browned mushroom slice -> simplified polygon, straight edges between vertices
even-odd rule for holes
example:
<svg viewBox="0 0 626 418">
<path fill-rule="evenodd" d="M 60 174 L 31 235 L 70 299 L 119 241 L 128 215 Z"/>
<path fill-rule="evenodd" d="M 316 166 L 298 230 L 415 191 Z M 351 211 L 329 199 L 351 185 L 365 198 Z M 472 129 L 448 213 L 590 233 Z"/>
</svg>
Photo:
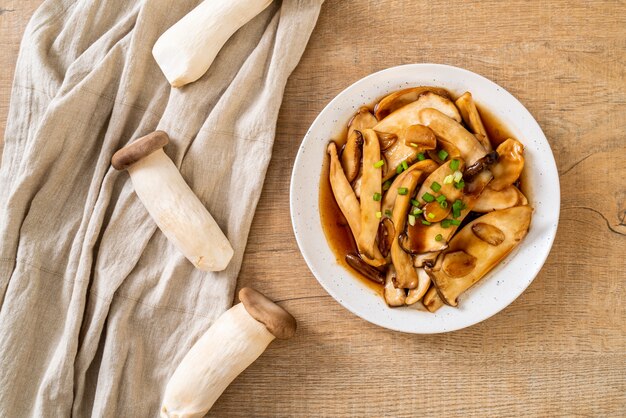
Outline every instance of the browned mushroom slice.
<svg viewBox="0 0 626 418">
<path fill-rule="evenodd" d="M 498 246 L 504 241 L 505 237 L 504 233 L 498 228 L 492 225 L 481 222 L 473 224 L 472 230 L 475 235 L 482 240 L 494 246 Z"/>
<path fill-rule="evenodd" d="M 428 289 L 430 285 L 431 281 L 429 276 L 424 269 L 418 267 L 417 271 L 418 279 L 418 286 L 413 289 L 409 289 L 405 302 L 406 305 L 411 305 L 419 301 L 424 296 Z"/>
<path fill-rule="evenodd" d="M 378 248 L 380 252 L 383 257 L 388 257 L 394 237 L 396 236 L 395 232 L 395 228 L 391 219 L 387 217 L 383 217 L 383 218 L 379 225 L 377 240 Z"/>
<path fill-rule="evenodd" d="M 396 177 L 384 195 L 382 207 L 383 215 L 393 210 L 393 208 L 397 195 L 397 191 L 406 175 L 410 172 L 417 170 L 421 172 L 420 180 L 428 176 L 440 166 L 431 160 L 424 160 L 415 163 L 406 170 Z"/>
<path fill-rule="evenodd" d="M 442 214 L 447 215 L 454 202 L 463 198 L 463 190 L 456 187 L 454 181 L 447 182 L 448 175 L 454 177 L 454 173 L 463 169 L 463 160 L 458 160 L 459 169 L 454 171 L 450 168 L 452 161 L 447 162 L 436 170 L 424 181 L 417 194 L 416 199 L 426 211 L 422 211 L 423 218 L 408 226 L 405 234 L 402 238 L 402 249 L 414 255 L 425 253 L 440 251 L 446 248 L 446 242 L 456 229 L 452 226 L 444 227 L 436 219 L 443 219 Z M 445 196 L 447 208 L 443 208 L 438 201 L 426 202 L 423 197 L 429 196 L 434 199 L 440 195 Z M 435 183 L 440 187 L 436 193 L 433 189 Z M 462 217 L 467 213 L 462 211 Z M 441 234 L 441 240 L 436 239 Z M 435 217 L 429 216 L 432 212 Z M 436 209 L 438 213 L 433 213 Z"/>
<path fill-rule="evenodd" d="M 485 149 L 476 138 L 475 136 L 468 131 L 456 120 L 434 108 L 427 108 L 419 111 L 418 114 L 419 123 L 430 127 L 438 138 L 440 142 L 452 143 L 460 152 L 461 156 L 465 161 L 468 166 L 473 164 L 481 158 L 487 153 Z"/>
<path fill-rule="evenodd" d="M 361 131 L 372 128 L 379 122 L 376 119 L 372 114 L 367 107 L 363 106 L 358 111 L 348 124 L 348 137 L 355 130 Z"/>
<path fill-rule="evenodd" d="M 380 147 L 381 151 L 385 151 L 389 148 L 397 141 L 398 137 L 396 134 L 391 133 L 377 132 L 378 138 L 379 136 Z"/>
<path fill-rule="evenodd" d="M 490 185 L 493 190 L 499 191 L 512 184 L 519 178 L 524 166 L 524 146 L 517 140 L 509 138 L 498 146 L 496 151 L 498 152 L 499 158 L 497 163 L 490 168 L 494 178 Z"/>
<path fill-rule="evenodd" d="M 443 301 L 452 306 L 458 306 L 458 296 L 477 282 L 482 278 L 517 246 L 527 233 L 531 221 L 532 209 L 528 206 L 519 206 L 512 208 L 491 212 L 469 223 L 450 241 L 448 249 L 443 252 L 433 268 L 426 268 Z M 504 239 L 497 245 L 476 235 L 474 227 L 478 224 L 485 224 L 497 229 L 504 235 Z"/>
<path fill-rule="evenodd" d="M 444 305 L 444 303 L 440 297 L 434 285 L 431 286 L 424 296 L 422 300 L 423 305 L 429 312 L 434 313 Z"/>
<path fill-rule="evenodd" d="M 392 217 L 395 228 L 396 235 L 392 243 L 391 252 L 391 259 L 396 271 L 396 287 L 412 289 L 418 286 L 418 279 L 417 274 L 412 262 L 411 256 L 401 248 L 398 241 L 398 234 L 404 230 L 410 204 L 411 197 L 414 193 L 421 174 L 421 172 L 415 170 L 408 173 L 404 178 L 401 184 L 402 194 L 398 194 L 394 205 Z"/>
<path fill-rule="evenodd" d="M 396 272 L 393 265 L 388 266 L 387 273 L 385 278 L 384 293 L 384 298 L 389 307 L 396 307 L 404 305 L 406 296 L 404 289 L 400 288 L 396 288 L 394 284 L 396 281 Z"/>
<path fill-rule="evenodd" d="M 380 159 L 380 152 L 378 138 L 377 134 L 371 129 L 365 129 L 363 133 L 364 144 L 363 145 L 363 173 L 361 183 L 360 216 L 361 216 L 361 230 L 358 238 L 359 248 L 363 255 L 370 259 L 375 258 L 375 242 L 378 231 L 379 221 L 381 214 L 381 207 L 382 191 L 381 187 L 382 179 L 382 167 L 378 167 L 377 163 Z"/>
<path fill-rule="evenodd" d="M 354 181 L 359 173 L 361 165 L 363 138 L 360 131 L 354 130 L 351 133 L 341 154 L 341 164 L 347 179 L 350 183 Z"/>
<path fill-rule="evenodd" d="M 402 130 L 402 135 L 405 145 L 426 150 L 436 148 L 437 142 L 436 136 L 430 128 L 422 125 L 411 125 Z"/>
<path fill-rule="evenodd" d="M 383 273 L 379 270 L 373 267 L 368 264 L 356 254 L 348 254 L 345 256 L 345 260 L 349 266 L 363 275 L 363 276 L 372 281 L 379 284 L 383 284 L 385 281 L 385 277 Z"/>
<path fill-rule="evenodd" d="M 352 188 L 357 198 L 360 199 L 361 195 L 362 174 L 362 170 L 360 170 L 358 175 L 356 179 L 351 183 Z"/>
<path fill-rule="evenodd" d="M 423 267 L 427 265 L 433 266 L 436 260 L 439 253 L 438 251 L 434 252 L 413 255 L 413 263 L 414 267 Z"/>
<path fill-rule="evenodd" d="M 481 118 L 472 96 L 470 92 L 466 92 L 455 101 L 455 102 L 460 112 L 465 123 L 483 146 L 488 153 L 492 148 L 488 135 Z"/>
<path fill-rule="evenodd" d="M 403 135 L 406 128 L 412 125 L 425 125 L 419 121 L 419 111 L 428 108 L 433 108 L 438 110 L 443 114 L 454 120 L 461 121 L 461 117 L 455 105 L 448 99 L 431 92 L 428 92 L 421 95 L 417 101 L 408 104 L 392 113 L 377 124 L 374 128 L 377 132 L 382 132 L 394 134 L 398 136 L 398 140 L 384 152 L 388 166 L 388 171 L 385 180 L 394 175 L 397 167 L 404 161 L 411 162 L 415 160 L 418 153 L 425 150 L 425 148 L 410 146 L 406 145 Z"/>
<path fill-rule="evenodd" d="M 495 210 L 502 210 L 510 207 L 526 205 L 528 202 L 526 198 L 516 186 L 510 185 L 498 191 L 493 190 L 489 185 L 483 191 L 473 208 L 473 211 L 481 213 L 489 212 Z"/>
<path fill-rule="evenodd" d="M 394 111 L 408 104 L 417 100 L 422 93 L 431 92 L 446 98 L 450 99 L 448 92 L 444 89 L 436 87 L 421 86 L 419 87 L 413 87 L 393 92 L 379 101 L 375 107 L 375 114 L 377 119 L 381 120 Z"/>
<path fill-rule="evenodd" d="M 337 152 L 336 144 L 331 141 L 327 147 L 327 151 L 330 157 L 330 163 L 329 178 L 334 197 L 341 211 L 345 217 L 348 223 L 356 242 L 361 230 L 360 205 L 354 192 L 343 171 Z"/>
</svg>

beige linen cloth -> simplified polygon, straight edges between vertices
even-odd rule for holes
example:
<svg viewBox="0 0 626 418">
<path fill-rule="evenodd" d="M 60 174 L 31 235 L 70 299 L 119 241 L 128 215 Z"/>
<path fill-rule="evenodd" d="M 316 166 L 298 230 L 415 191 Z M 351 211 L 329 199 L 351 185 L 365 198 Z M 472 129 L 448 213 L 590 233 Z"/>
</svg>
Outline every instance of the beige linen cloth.
<svg viewBox="0 0 626 418">
<path fill-rule="evenodd" d="M 62 417 L 66 416 L 129 417 L 157 416 L 166 381 L 186 352 L 218 315 L 231 305 L 248 233 L 270 159 L 277 117 L 286 80 L 298 62 L 317 19 L 322 0 L 279 0 L 239 30 L 226 44 L 204 78 L 180 90 L 171 89 L 151 55 L 153 42 L 170 26 L 198 4 L 199 0 L 46 0 L 26 28 L 18 60 L 6 133 L 0 180 L 0 417 Z M 127 172 L 117 172 L 109 165 L 112 154 L 127 143 L 158 128 L 167 131 L 172 140 L 165 150 L 218 222 L 235 249 L 235 256 L 226 271 L 217 274 L 198 271 L 163 237 L 136 196 Z"/>
</svg>

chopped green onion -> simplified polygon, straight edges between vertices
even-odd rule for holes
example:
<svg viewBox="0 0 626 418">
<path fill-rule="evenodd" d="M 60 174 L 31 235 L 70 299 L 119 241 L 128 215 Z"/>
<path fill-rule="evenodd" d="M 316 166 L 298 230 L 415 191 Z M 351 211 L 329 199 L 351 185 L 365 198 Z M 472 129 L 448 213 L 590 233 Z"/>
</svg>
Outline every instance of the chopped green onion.
<svg viewBox="0 0 626 418">
<path fill-rule="evenodd" d="M 402 173 L 403 169 L 402 165 L 400 165 L 402 164 L 398 165 L 396 169 L 396 173 L 398 174 Z"/>
<path fill-rule="evenodd" d="M 419 146 L 415 143 L 410 143 L 409 145 L 416 148 Z"/>
<path fill-rule="evenodd" d="M 433 191 L 438 192 L 441 188 L 442 187 L 439 183 L 435 182 L 433 182 L 430 187 Z"/>
<path fill-rule="evenodd" d="M 415 208 L 412 213 L 414 214 L 412 215 L 419 215 L 423 213 L 423 210 L 419 209 L 420 208 Z"/>
<path fill-rule="evenodd" d="M 443 237 L 442 234 L 437 234 L 435 238 L 436 241 L 442 241 Z"/>
<path fill-rule="evenodd" d="M 378 219 L 382 218 L 382 213 L 379 211 L 376 212 L 376 216 Z"/>
<path fill-rule="evenodd" d="M 462 173 L 458 170 L 454 172 L 453 175 L 454 182 L 457 183 L 461 181 L 462 179 Z"/>
<path fill-rule="evenodd" d="M 450 163 L 450 168 L 453 172 L 454 171 L 458 170 L 460 163 L 458 159 L 452 159 Z"/>
<path fill-rule="evenodd" d="M 382 189 L 385 191 L 389 189 L 391 187 L 392 183 L 389 179 L 388 181 L 385 181 L 382 186 Z"/>
<path fill-rule="evenodd" d="M 436 199 L 436 201 L 440 203 L 446 201 L 446 196 L 444 195 L 439 195 Z"/>
<path fill-rule="evenodd" d="M 465 186 L 465 182 L 463 181 L 459 181 L 461 182 L 455 183 L 455 185 L 454 185 L 456 189 L 460 189 L 459 190 L 464 188 Z"/>
<path fill-rule="evenodd" d="M 461 223 L 462 222 L 456 219 L 452 219 L 451 221 L 450 219 L 451 224 L 457 226 L 459 226 Z"/>
<path fill-rule="evenodd" d="M 449 219 L 445 219 L 440 222 L 442 228 L 449 228 L 452 222 L 453 221 Z"/>
<path fill-rule="evenodd" d="M 393 216 L 392 215 L 392 211 L 388 209 L 385 210 L 385 215 L 389 217 Z"/>
<path fill-rule="evenodd" d="M 384 160 L 380 160 L 378 161 L 374 164 L 375 169 L 376 168 L 381 168 L 384 164 Z"/>
<path fill-rule="evenodd" d="M 382 195 L 380 193 L 376 192 L 373 195 L 373 200 L 376 201 L 380 201 L 382 197 Z"/>
<path fill-rule="evenodd" d="M 411 226 L 414 226 L 416 222 L 416 217 L 414 215 L 410 214 L 408 217 L 408 221 Z"/>
<path fill-rule="evenodd" d="M 427 192 L 422 196 L 422 198 L 425 202 L 429 202 L 429 203 L 434 201 L 434 196 Z"/>
<path fill-rule="evenodd" d="M 401 164 L 403 169 L 403 170 L 407 170 L 408 168 L 408 164 L 406 160 L 404 162 L 403 160 Z"/>
<path fill-rule="evenodd" d="M 452 184 L 453 180 L 453 175 L 449 175 L 445 177 L 443 181 L 444 184 Z"/>
<path fill-rule="evenodd" d="M 430 222 L 426 220 L 421 220 L 421 222 L 422 224 L 427 226 L 431 225 L 431 222 Z"/>
<path fill-rule="evenodd" d="M 417 154 L 417 159 L 420 161 L 424 161 L 426 158 L 424 154 L 424 153 L 421 152 Z"/>
<path fill-rule="evenodd" d="M 420 206 L 420 202 L 414 199 L 411 199 L 411 204 L 414 206 L 418 207 Z"/>
<path fill-rule="evenodd" d="M 408 193 L 408 188 L 404 187 L 399 187 L 397 191 L 399 195 L 407 195 Z"/>
<path fill-rule="evenodd" d="M 443 149 L 439 151 L 437 155 L 443 161 L 445 161 L 449 154 L 448 153 L 448 152 Z"/>
<path fill-rule="evenodd" d="M 437 216 L 433 213 L 428 213 L 427 216 L 429 219 L 433 219 Z"/>
<path fill-rule="evenodd" d="M 444 209 L 446 209 L 448 207 L 448 203 L 445 199 L 444 201 L 439 202 L 439 205 Z"/>
</svg>

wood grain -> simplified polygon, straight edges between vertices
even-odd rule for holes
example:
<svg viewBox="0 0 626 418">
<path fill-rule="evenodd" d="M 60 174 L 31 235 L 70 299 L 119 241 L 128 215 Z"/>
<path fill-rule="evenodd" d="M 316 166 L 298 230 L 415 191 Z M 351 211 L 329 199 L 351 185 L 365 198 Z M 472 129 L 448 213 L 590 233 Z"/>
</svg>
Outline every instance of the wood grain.
<svg viewBox="0 0 626 418">
<path fill-rule="evenodd" d="M 626 9 L 624 1 L 497 1 L 465 2 L 437 0 L 418 2 L 391 0 L 368 1 L 327 0 L 306 52 L 288 83 L 278 124 L 274 155 L 254 222 L 240 278 L 240 286 L 251 285 L 280 301 L 299 320 L 299 331 L 294 340 L 277 342 L 230 386 L 212 410 L 209 416 L 335 416 L 626 416 L 626 168 L 626 118 L 622 115 L 626 99 Z M 435 62 L 461 66 L 490 78 L 518 97 L 540 123 L 553 149 L 561 176 L 562 200 L 560 228 L 550 257 L 539 276 L 522 296 L 503 312 L 472 328 L 444 335 L 410 336 L 381 329 L 354 316 L 329 297 L 313 277 L 299 253 L 290 225 L 288 201 L 289 177 L 298 146 L 310 123 L 329 100 L 346 86 L 369 73 L 395 65 L 416 62 Z M 4 130 L 11 81 L 21 33 L 40 0 L 15 0 L 0 3 L 0 129 Z"/>
</svg>

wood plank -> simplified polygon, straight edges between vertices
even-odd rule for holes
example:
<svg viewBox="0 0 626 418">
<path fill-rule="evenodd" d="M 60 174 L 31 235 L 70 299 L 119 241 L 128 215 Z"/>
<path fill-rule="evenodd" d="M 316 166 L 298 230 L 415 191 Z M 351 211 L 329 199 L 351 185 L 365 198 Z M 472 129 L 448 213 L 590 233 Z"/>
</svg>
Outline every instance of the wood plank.
<svg viewBox="0 0 626 418">
<path fill-rule="evenodd" d="M 273 343 L 266 353 L 233 383 L 211 411 L 210 416 L 443 416 L 624 416 L 626 412 L 626 226 L 625 143 L 626 120 L 621 112 L 626 102 L 626 16 L 623 1 L 485 1 L 477 3 L 437 0 L 426 2 L 327 0 L 306 52 L 287 86 L 278 125 L 274 154 L 253 226 L 239 284 L 256 287 L 279 301 L 299 319 L 299 332 L 293 340 Z M 411 336 L 384 330 L 355 317 L 326 294 L 309 271 L 299 253 L 289 221 L 289 178 L 298 147 L 305 131 L 324 105 L 347 85 L 372 72 L 395 65 L 415 62 L 438 62 L 464 67 L 490 78 L 518 97 L 540 123 L 553 148 L 561 177 L 562 203 L 559 231 L 550 258 L 536 280 L 521 297 L 501 313 L 472 328 L 445 335 Z M 39 0 L 5 1 L 0 20 L 0 129 L 4 130 L 12 75 L 21 33 Z"/>
</svg>

